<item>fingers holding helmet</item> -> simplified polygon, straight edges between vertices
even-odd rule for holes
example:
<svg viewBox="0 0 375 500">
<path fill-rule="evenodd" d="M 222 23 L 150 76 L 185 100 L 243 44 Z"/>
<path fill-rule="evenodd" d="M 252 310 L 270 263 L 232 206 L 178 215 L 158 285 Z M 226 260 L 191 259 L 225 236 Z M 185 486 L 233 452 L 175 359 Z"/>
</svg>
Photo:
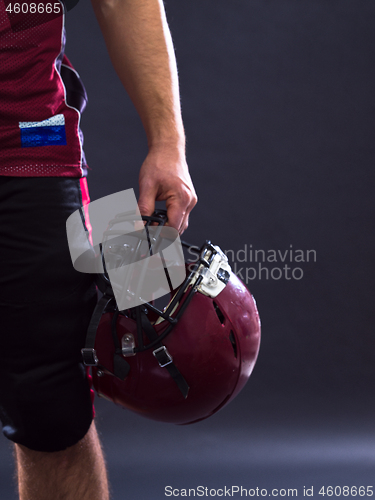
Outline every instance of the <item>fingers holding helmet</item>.
<svg viewBox="0 0 375 500">
<path fill-rule="evenodd" d="M 156 152 L 151 149 L 140 170 L 139 181 L 140 194 L 138 204 L 141 214 L 145 216 L 151 216 L 155 209 L 155 201 L 165 201 L 167 210 L 168 220 L 168 225 L 175 228 L 181 235 L 187 229 L 189 221 L 189 215 L 191 211 L 197 203 L 197 198 L 184 156 L 179 152 Z"/>
</svg>

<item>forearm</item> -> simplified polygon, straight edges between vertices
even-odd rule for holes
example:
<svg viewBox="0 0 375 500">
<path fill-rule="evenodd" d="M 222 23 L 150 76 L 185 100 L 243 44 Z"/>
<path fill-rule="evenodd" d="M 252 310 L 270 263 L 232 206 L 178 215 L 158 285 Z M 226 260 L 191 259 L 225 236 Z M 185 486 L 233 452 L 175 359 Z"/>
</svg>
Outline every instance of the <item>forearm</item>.
<svg viewBox="0 0 375 500">
<path fill-rule="evenodd" d="M 185 141 L 180 108 L 178 81 L 176 64 L 172 42 L 165 16 L 162 0 L 92 0 L 93 7 L 100 26 L 114 67 L 125 88 L 132 100 L 140 116 L 147 135 L 149 146 L 155 148 L 166 147 L 184 150 Z"/>
</svg>

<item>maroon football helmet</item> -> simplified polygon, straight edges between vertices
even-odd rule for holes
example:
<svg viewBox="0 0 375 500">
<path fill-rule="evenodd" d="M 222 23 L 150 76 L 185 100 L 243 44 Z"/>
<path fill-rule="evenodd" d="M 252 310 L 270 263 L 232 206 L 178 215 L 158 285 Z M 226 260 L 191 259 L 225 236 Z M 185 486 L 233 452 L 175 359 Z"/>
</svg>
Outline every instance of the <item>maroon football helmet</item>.
<svg viewBox="0 0 375 500">
<path fill-rule="evenodd" d="M 201 249 L 182 243 L 186 247 L 194 249 L 198 256 L 197 261 L 186 266 L 186 279 L 177 290 L 171 290 L 169 303 L 163 310 L 151 302 L 123 311 L 118 311 L 108 277 L 100 274 L 98 285 L 104 293 L 93 316 L 88 333 L 86 347 L 82 351 L 85 364 L 92 367 L 94 386 L 98 395 L 150 419 L 179 424 L 193 423 L 206 418 L 218 411 L 236 396 L 246 383 L 253 369 L 258 353 L 260 341 L 260 320 L 254 299 L 244 284 L 231 271 L 226 256 L 218 247 L 206 242 Z M 159 211 L 152 217 L 143 217 L 148 225 L 156 222 L 162 226 L 166 220 L 165 212 Z"/>
</svg>

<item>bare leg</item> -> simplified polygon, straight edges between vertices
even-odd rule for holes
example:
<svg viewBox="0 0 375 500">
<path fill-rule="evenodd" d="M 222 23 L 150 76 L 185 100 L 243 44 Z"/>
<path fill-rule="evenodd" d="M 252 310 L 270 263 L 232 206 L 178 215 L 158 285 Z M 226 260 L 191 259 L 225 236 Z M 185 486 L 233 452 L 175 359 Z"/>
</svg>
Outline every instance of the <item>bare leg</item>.
<svg viewBox="0 0 375 500">
<path fill-rule="evenodd" d="M 20 445 L 16 445 L 16 453 L 19 494 L 20 500 L 78 500 L 109 500 L 107 475 L 101 445 L 93 422 L 85 437 L 77 444 L 63 451 L 48 453 L 34 451 Z"/>
</svg>

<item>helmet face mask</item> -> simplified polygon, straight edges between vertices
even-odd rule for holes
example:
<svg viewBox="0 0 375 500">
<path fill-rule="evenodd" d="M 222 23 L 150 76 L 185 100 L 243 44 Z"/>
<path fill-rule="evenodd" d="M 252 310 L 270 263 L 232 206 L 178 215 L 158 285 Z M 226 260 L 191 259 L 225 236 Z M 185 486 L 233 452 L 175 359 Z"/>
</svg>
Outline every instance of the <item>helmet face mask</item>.
<svg viewBox="0 0 375 500">
<path fill-rule="evenodd" d="M 91 339 L 83 350 L 85 364 L 92 366 L 94 386 L 98 394 L 124 407 L 151 419 L 180 424 L 192 423 L 208 417 L 227 404 L 243 388 L 251 373 L 258 354 L 260 339 L 260 322 L 254 299 L 245 286 L 231 271 L 227 258 L 220 248 L 207 241 L 199 250 L 197 261 L 185 265 L 186 277 L 180 286 L 173 288 L 171 279 L 169 295 L 164 297 L 165 307 L 160 307 L 161 299 L 145 302 L 138 306 L 119 311 L 116 304 L 107 271 L 98 275 L 98 286 L 103 293 L 101 311 L 94 312 L 88 335 Z M 112 238 L 109 243 L 103 240 L 100 257 L 104 263 L 103 252 L 110 252 L 116 266 L 130 249 Z M 158 211 L 151 217 L 143 217 L 147 234 L 150 227 L 161 236 L 166 219 L 165 211 Z M 182 242 L 182 245 L 197 252 L 198 247 Z M 139 259 L 140 245 L 132 257 Z"/>
</svg>

